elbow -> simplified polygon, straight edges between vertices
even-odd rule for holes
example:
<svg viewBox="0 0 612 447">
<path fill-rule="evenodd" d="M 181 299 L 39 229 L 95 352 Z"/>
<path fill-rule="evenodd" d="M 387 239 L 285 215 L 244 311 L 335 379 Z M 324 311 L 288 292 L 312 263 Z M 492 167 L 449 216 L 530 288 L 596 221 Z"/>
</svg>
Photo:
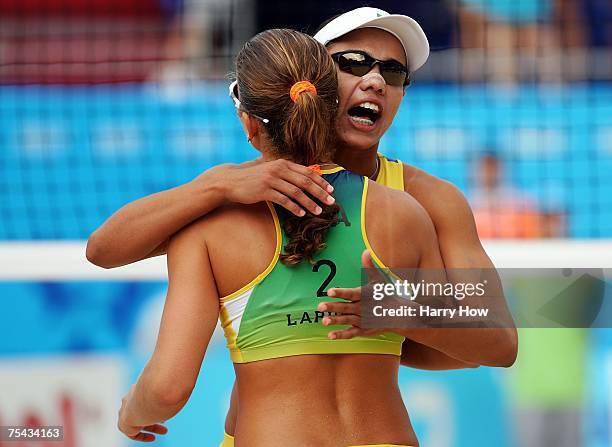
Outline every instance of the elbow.
<svg viewBox="0 0 612 447">
<path fill-rule="evenodd" d="M 103 246 L 99 239 L 100 239 L 96 231 L 90 235 L 90 236 L 87 242 L 85 255 L 87 260 L 91 263 L 95 265 L 103 268 L 108 269 L 116 267 L 107 261 L 104 256 L 105 251 Z"/>
<path fill-rule="evenodd" d="M 145 367 L 138 380 L 141 390 L 141 394 L 149 404 L 161 410 L 166 413 L 176 414 L 188 400 L 195 386 L 197 374 L 181 374 L 181 372 L 161 362 L 156 362 L 152 359 Z"/>
<path fill-rule="evenodd" d="M 495 345 L 495 354 L 488 366 L 502 367 L 507 368 L 511 367 L 516 361 L 518 353 L 518 335 L 515 328 L 508 328 L 503 330 L 501 337 Z"/>
<path fill-rule="evenodd" d="M 174 377 L 169 377 L 165 379 L 161 378 L 154 379 L 149 386 L 149 395 L 156 405 L 162 407 L 171 408 L 182 407 L 189 399 L 194 388 L 193 384 L 182 383 Z"/>
</svg>

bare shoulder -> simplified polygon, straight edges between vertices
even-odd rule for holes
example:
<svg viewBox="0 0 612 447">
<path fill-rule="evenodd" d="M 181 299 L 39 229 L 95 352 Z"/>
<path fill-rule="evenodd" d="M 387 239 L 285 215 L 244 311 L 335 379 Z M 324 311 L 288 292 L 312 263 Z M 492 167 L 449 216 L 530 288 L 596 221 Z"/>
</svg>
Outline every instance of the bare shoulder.
<svg viewBox="0 0 612 447">
<path fill-rule="evenodd" d="M 250 205 L 235 204 L 231 203 L 226 205 L 221 206 L 184 227 L 172 237 L 170 242 L 176 239 L 187 240 L 196 243 L 210 241 L 217 241 L 233 237 L 232 233 L 236 232 L 245 227 L 250 227 L 264 220 L 269 214 L 266 203 L 258 203 Z"/>
<path fill-rule="evenodd" d="M 404 164 L 404 180 L 405 191 L 419 202 L 427 212 L 433 222 L 440 246 L 445 265 L 450 268 L 487 267 L 491 267 L 492 263 L 483 248 L 479 238 L 473 213 L 467 200 L 463 193 L 453 184 L 430 174 L 418 168 Z"/>
<path fill-rule="evenodd" d="M 410 193 L 406 194 L 406 192 L 393 189 L 370 181 L 368 189 L 369 191 L 368 195 L 369 199 L 383 215 L 392 215 L 399 220 L 409 219 L 412 221 L 415 219 L 428 221 L 429 217 L 427 212 L 420 202 L 413 197 Z"/>
<path fill-rule="evenodd" d="M 199 221 L 203 221 L 203 225 L 211 227 L 229 222 L 235 221 L 239 223 L 240 221 L 259 218 L 263 214 L 268 215 L 269 213 L 266 201 L 248 205 L 243 204 L 229 203 L 219 207 L 212 212 L 202 217 Z"/>
<path fill-rule="evenodd" d="M 436 216 L 451 214 L 459 210 L 469 210 L 469 205 L 467 200 L 463 193 L 452 183 L 430 174 L 423 170 L 413 166 L 404 163 L 404 184 L 405 190 L 421 204 L 435 221 Z"/>
<path fill-rule="evenodd" d="M 370 182 L 366 207 L 366 230 L 373 250 L 386 265 L 392 268 L 399 267 L 407 268 L 417 266 L 426 246 L 426 242 L 435 240 L 436 236 L 434 226 L 427 212 L 419 202 L 409 194 L 374 183 Z"/>
<path fill-rule="evenodd" d="M 422 205 L 432 220 L 439 238 L 444 239 L 450 235 L 454 242 L 460 242 L 456 239 L 462 239 L 475 246 L 480 246 L 477 234 L 473 213 L 467 200 L 463 193 L 452 183 L 430 174 L 421 169 L 404 164 L 405 191 Z"/>
</svg>

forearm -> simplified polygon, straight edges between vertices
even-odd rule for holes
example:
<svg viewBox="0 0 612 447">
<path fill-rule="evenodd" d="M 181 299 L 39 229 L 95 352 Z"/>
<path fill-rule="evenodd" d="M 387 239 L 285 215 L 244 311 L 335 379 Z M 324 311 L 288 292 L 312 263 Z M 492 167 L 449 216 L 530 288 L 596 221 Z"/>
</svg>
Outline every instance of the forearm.
<svg viewBox="0 0 612 447">
<path fill-rule="evenodd" d="M 452 357 L 440 351 L 408 339 L 403 342 L 400 364 L 403 366 L 426 370 L 449 370 L 456 369 L 475 368 L 479 366 L 478 364 L 462 361 Z"/>
<path fill-rule="evenodd" d="M 445 290 L 450 290 L 453 294 L 436 293 L 429 295 L 426 291 L 412 302 L 419 317 L 418 326 L 404 328 L 402 336 L 441 352 L 460 361 L 478 365 L 511 367 L 517 356 L 517 337 L 513 318 L 507 306 L 502 285 L 496 270 L 484 252 L 477 251 L 472 260 L 469 256 L 457 260 L 457 256 L 448 254 L 442 264 L 437 246 L 433 257 L 424 264 L 418 276 L 424 284 L 443 284 Z M 465 311 L 466 308 L 477 311 L 475 315 Z M 476 239 L 473 244 L 480 246 Z"/>
<path fill-rule="evenodd" d="M 461 362 L 478 365 L 510 367 L 515 361 L 517 352 L 517 337 L 515 328 L 447 328 L 443 329 L 431 328 L 421 328 L 417 329 L 399 329 L 395 331 L 409 339 L 446 355 Z"/>
<path fill-rule="evenodd" d="M 127 204 L 116 212 L 99 228 L 90 236 L 87 246 L 87 257 L 90 262 L 105 268 L 110 268 L 128 264 L 152 256 L 165 253 L 165 243 L 170 236 L 196 219 L 218 207 L 223 201 L 223 190 L 215 176 L 208 171 L 195 180 L 175 188 L 151 195 Z"/>
<path fill-rule="evenodd" d="M 514 363 L 517 352 L 517 336 L 512 317 L 507 307 L 499 279 L 494 270 L 483 280 L 478 275 L 454 274 L 443 278 L 439 277 L 441 269 L 435 269 L 433 278 L 426 274 L 421 275 L 421 280 L 428 284 L 475 284 L 482 280 L 486 286 L 484 296 L 470 296 L 469 306 L 482 311 L 483 315 L 475 316 L 461 312 L 461 307 L 468 307 L 463 300 L 464 296 L 424 296 L 410 302 L 416 318 L 410 316 L 403 328 L 397 328 L 395 332 L 433 351 L 424 353 L 424 358 L 441 362 L 453 364 L 452 360 L 436 359 L 435 351 L 461 362 L 478 365 L 497 366 L 509 366 Z M 435 313 L 436 309 L 445 313 Z"/>
<path fill-rule="evenodd" d="M 476 285 L 482 285 L 483 295 L 471 294 L 468 302 L 465 294 L 456 294 L 450 297 L 444 296 L 423 297 L 418 305 L 419 311 L 425 308 L 429 310 L 439 309 L 452 312 L 452 317 L 445 314 L 428 316 L 424 315 L 420 316 L 421 328 L 405 328 L 402 334 L 407 338 L 446 354 L 458 360 L 479 365 L 510 367 L 516 359 L 518 342 L 514 321 L 507 306 L 502 285 L 496 270 L 492 267 L 485 269 L 445 269 L 445 278 L 425 278 L 434 284 L 439 282 L 459 286 L 472 285 L 476 291 Z M 465 315 L 461 311 L 461 307 L 469 307 L 483 312 L 482 316 Z"/>
</svg>

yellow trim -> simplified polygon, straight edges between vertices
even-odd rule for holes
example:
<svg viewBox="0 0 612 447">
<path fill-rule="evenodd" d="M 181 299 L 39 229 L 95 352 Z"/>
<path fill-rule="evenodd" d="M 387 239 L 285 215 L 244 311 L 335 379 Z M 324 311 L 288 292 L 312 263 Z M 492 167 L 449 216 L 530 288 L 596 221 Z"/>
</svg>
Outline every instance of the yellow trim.
<svg viewBox="0 0 612 447">
<path fill-rule="evenodd" d="M 266 203 L 271 213 L 275 225 L 276 235 L 276 245 L 274 257 L 266 269 L 246 285 L 234 292 L 224 297 L 220 297 L 220 301 L 223 303 L 232 300 L 256 285 L 264 279 L 273 269 L 279 260 L 282 244 L 282 236 L 279 219 L 272 204 L 266 201 Z"/>
<path fill-rule="evenodd" d="M 230 354 L 231 360 L 235 363 L 244 363 L 298 355 L 327 354 L 375 354 L 400 356 L 403 337 L 398 341 L 372 338 L 373 339 L 350 339 L 334 340 L 324 339 L 316 341 L 312 340 L 303 340 L 250 349 L 234 350 L 230 350 Z"/>
<path fill-rule="evenodd" d="M 378 265 L 378 266 L 382 268 L 391 271 L 380 259 L 376 254 L 373 249 L 368 239 L 366 229 L 366 206 L 368 189 L 369 179 L 366 177 L 364 177 L 364 184 L 362 196 L 361 209 L 361 229 L 362 237 L 367 249 L 369 250 L 372 258 Z"/>
<path fill-rule="evenodd" d="M 236 356 L 240 358 L 240 352 L 237 347 L 237 333 L 235 332 L 226 307 L 221 303 L 220 310 L 220 315 L 221 325 L 225 335 L 227 341 L 227 345 L 228 349 L 232 352 L 236 352 Z"/>
<path fill-rule="evenodd" d="M 390 169 L 390 174 L 391 179 L 390 183 L 394 189 L 399 189 L 397 190 L 405 191 L 404 180 L 404 168 L 403 164 L 400 160 L 396 160 L 396 162 L 391 162 L 385 157 L 386 160 Z"/>
<path fill-rule="evenodd" d="M 234 437 L 228 434 L 224 431 L 224 437 L 222 443 L 218 446 L 221 447 L 234 447 Z"/>
<path fill-rule="evenodd" d="M 332 168 L 326 169 L 321 169 L 321 174 L 331 174 L 344 170 L 344 168 L 340 166 L 337 166 Z"/>
<path fill-rule="evenodd" d="M 402 162 L 398 160 L 394 161 L 391 161 L 379 152 L 377 155 L 379 160 L 380 166 L 379 172 L 375 181 L 378 183 L 396 190 L 405 191 L 404 182 L 404 167 Z"/>
</svg>

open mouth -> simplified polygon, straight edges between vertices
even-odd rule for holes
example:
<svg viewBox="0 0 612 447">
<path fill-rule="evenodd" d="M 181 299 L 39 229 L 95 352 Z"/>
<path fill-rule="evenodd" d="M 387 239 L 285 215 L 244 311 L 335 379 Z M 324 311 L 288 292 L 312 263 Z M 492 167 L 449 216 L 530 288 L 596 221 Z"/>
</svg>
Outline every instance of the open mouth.
<svg viewBox="0 0 612 447">
<path fill-rule="evenodd" d="M 380 110 L 378 105 L 369 102 L 365 102 L 353 107 L 348 110 L 348 114 L 351 120 L 356 123 L 361 125 L 368 126 L 373 126 L 380 116 Z"/>
</svg>

